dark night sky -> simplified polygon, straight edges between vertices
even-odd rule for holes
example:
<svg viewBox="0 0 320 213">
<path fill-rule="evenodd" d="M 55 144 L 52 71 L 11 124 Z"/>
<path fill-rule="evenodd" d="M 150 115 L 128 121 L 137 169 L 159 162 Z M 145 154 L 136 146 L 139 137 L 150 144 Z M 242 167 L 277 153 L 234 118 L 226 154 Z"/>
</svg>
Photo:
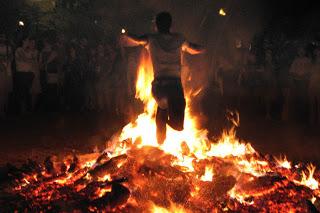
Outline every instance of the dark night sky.
<svg viewBox="0 0 320 213">
<path fill-rule="evenodd" d="M 268 22 L 271 27 L 279 25 L 279 22 L 284 24 L 289 32 L 290 33 L 294 34 L 298 31 L 314 30 L 319 30 L 320 24 L 319 20 L 320 16 L 320 2 L 316 0 L 304 0 L 300 1 L 290 0 L 269 0 L 265 3 L 266 7 L 266 15 Z M 280 24 L 280 28 L 284 25 Z"/>
</svg>

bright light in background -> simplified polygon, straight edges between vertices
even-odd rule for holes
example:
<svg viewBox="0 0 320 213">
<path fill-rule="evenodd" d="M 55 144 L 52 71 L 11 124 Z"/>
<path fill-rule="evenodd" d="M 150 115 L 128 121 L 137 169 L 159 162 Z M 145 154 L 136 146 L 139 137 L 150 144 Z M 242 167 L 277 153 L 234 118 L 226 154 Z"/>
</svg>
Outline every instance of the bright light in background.
<svg viewBox="0 0 320 213">
<path fill-rule="evenodd" d="M 220 8 L 219 13 L 219 15 L 224 16 L 226 16 L 227 15 L 223 8 Z"/>
<path fill-rule="evenodd" d="M 126 31 L 123 27 L 121 31 L 122 34 L 126 33 Z"/>
<path fill-rule="evenodd" d="M 24 22 L 23 21 L 19 21 L 18 24 L 20 26 L 24 26 Z"/>
</svg>

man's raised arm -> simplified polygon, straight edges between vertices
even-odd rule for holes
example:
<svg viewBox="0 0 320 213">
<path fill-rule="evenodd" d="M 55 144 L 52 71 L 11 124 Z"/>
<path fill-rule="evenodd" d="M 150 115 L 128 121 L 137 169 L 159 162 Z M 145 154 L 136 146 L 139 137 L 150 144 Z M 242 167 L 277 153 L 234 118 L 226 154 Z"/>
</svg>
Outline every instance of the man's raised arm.
<svg viewBox="0 0 320 213">
<path fill-rule="evenodd" d="M 132 34 L 123 34 L 121 37 L 121 41 L 122 45 L 131 47 L 135 46 L 146 45 L 148 42 L 148 37 L 146 35 L 140 36 L 139 36 Z"/>
<path fill-rule="evenodd" d="M 185 42 L 182 47 L 182 51 L 188 52 L 189 54 L 193 54 L 192 55 L 205 53 L 205 49 L 201 46 L 200 45 L 189 42 Z"/>
</svg>

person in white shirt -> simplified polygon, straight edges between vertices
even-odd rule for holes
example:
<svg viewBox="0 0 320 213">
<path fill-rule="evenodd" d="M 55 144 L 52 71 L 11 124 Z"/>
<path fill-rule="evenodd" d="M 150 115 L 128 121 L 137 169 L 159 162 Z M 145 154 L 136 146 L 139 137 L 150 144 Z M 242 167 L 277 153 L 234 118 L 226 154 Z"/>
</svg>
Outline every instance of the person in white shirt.
<svg viewBox="0 0 320 213">
<path fill-rule="evenodd" d="M 156 117 L 157 133 L 157 139 L 159 144 L 162 144 L 166 138 L 166 126 L 167 124 L 174 129 L 178 131 L 182 131 L 184 127 L 184 114 L 186 102 L 185 101 L 183 89 L 181 81 L 181 56 L 182 50 L 191 54 L 199 54 L 204 52 L 204 49 L 198 45 L 186 41 L 183 35 L 176 33 L 171 33 L 170 30 L 172 22 L 171 14 L 167 12 L 160 12 L 156 18 L 156 25 L 157 33 L 148 35 L 140 36 L 131 35 L 127 34 L 122 37 L 122 42 L 129 46 L 136 46 L 140 45 L 147 46 L 151 57 L 154 73 L 154 80 L 152 83 L 152 93 L 158 105 Z"/>
<path fill-rule="evenodd" d="M 31 96 L 32 104 L 32 109 L 34 109 L 38 100 L 37 100 L 39 95 L 41 91 L 40 76 L 39 56 L 39 52 L 37 48 L 35 39 L 34 38 L 30 38 L 29 40 L 30 44 L 29 46 L 32 54 L 32 71 L 34 74 L 34 79 L 32 83 L 31 93 L 32 97 Z"/>
<path fill-rule="evenodd" d="M 32 102 L 31 91 L 33 83 L 35 76 L 35 66 L 37 59 L 32 48 L 31 42 L 29 38 L 27 38 L 22 41 L 22 46 L 17 49 L 15 53 L 16 70 L 15 79 L 15 92 L 20 109 L 24 111 L 32 111 Z"/>
</svg>

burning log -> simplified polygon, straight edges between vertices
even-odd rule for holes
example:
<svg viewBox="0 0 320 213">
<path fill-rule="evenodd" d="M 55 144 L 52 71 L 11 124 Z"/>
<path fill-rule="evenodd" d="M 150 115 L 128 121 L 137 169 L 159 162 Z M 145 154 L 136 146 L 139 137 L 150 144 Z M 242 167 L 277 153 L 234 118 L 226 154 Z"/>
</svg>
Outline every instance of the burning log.
<svg viewBox="0 0 320 213">
<path fill-rule="evenodd" d="M 93 177 L 97 179 L 99 178 L 103 178 L 105 175 L 109 174 L 113 174 L 117 172 L 121 166 L 125 163 L 127 159 L 127 155 L 123 154 L 125 155 L 122 155 L 112 158 L 108 161 L 107 162 L 97 166 L 88 173 Z"/>
<path fill-rule="evenodd" d="M 223 200 L 227 195 L 228 191 L 232 189 L 235 185 L 236 184 L 236 180 L 234 177 L 230 176 L 215 176 L 212 182 L 204 182 L 200 183 L 200 188 L 199 195 L 206 200 L 216 203 L 219 201 Z"/>
<path fill-rule="evenodd" d="M 111 209 L 115 208 L 118 206 L 120 206 L 126 203 L 129 197 L 130 193 L 130 191 L 125 187 L 120 184 L 114 183 L 111 186 L 111 191 L 109 192 L 107 192 L 101 197 L 92 201 L 91 204 L 92 205 L 97 207 L 100 209 L 102 209 L 106 207 L 106 206 Z"/>
<path fill-rule="evenodd" d="M 310 200 L 306 200 L 306 201 L 308 208 L 309 212 L 314 213 L 319 213 L 319 205 L 318 207 L 311 202 Z"/>
</svg>

